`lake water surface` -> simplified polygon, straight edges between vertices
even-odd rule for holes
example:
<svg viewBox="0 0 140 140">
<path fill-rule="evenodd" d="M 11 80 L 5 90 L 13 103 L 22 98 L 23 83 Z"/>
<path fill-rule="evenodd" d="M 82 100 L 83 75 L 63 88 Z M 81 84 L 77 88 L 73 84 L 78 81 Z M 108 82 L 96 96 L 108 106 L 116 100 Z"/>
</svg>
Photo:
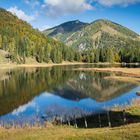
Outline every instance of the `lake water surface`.
<svg viewBox="0 0 140 140">
<path fill-rule="evenodd" d="M 61 116 L 62 118 L 71 117 L 77 117 L 84 114 L 96 113 L 100 113 L 111 107 L 115 105 L 121 105 L 130 104 L 133 99 L 139 98 L 136 94 L 137 91 L 140 91 L 140 86 L 136 84 L 132 83 L 116 81 L 105 80 L 104 78 L 107 76 L 114 75 L 113 73 L 91 72 L 87 72 L 73 71 L 72 68 L 83 67 L 95 67 L 95 65 L 76 65 L 74 66 L 58 66 L 50 68 L 21 68 L 10 70 L 0 71 L 0 123 L 2 124 L 4 123 L 9 124 L 13 122 L 16 123 L 23 123 L 28 122 L 33 123 L 37 121 L 42 122 L 44 117 L 48 120 L 52 120 L 56 116 Z"/>
</svg>

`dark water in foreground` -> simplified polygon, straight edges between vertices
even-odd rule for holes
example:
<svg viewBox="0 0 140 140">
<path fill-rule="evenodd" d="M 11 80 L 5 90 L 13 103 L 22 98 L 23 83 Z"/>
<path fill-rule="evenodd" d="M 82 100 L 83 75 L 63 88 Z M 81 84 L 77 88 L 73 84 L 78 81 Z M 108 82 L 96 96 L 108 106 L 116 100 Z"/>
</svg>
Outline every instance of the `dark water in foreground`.
<svg viewBox="0 0 140 140">
<path fill-rule="evenodd" d="M 140 86 L 132 83 L 105 80 L 104 77 L 115 74 L 111 73 L 91 72 L 83 72 L 73 71 L 72 68 L 77 67 L 83 67 L 83 66 L 58 66 L 60 67 L 44 68 L 31 68 L 10 70 L 4 71 L 0 71 L 0 123 L 5 123 L 9 124 L 13 122 L 18 123 L 24 123 L 28 122 L 33 123 L 37 121 L 42 121 L 42 115 L 49 120 L 53 119 L 56 116 L 61 116 L 62 118 L 69 117 L 77 117 L 83 114 L 96 113 L 104 112 L 107 109 L 115 105 L 121 105 L 130 104 L 133 99 L 138 98 L 135 92 L 140 91 Z M 83 65 L 86 67 L 94 67 L 94 65 Z"/>
</svg>

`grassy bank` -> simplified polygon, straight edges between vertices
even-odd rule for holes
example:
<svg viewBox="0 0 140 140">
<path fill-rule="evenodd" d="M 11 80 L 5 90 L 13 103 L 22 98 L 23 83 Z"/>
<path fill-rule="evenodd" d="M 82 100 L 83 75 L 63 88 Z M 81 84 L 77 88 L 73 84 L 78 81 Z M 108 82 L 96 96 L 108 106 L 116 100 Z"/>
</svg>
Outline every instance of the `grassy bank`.
<svg viewBox="0 0 140 140">
<path fill-rule="evenodd" d="M 61 63 L 40 63 L 33 61 L 29 61 L 31 62 L 28 62 L 24 64 L 9 63 L 0 63 L 0 69 L 10 68 L 25 67 L 30 67 L 28 68 L 33 67 L 49 67 L 56 66 L 71 65 L 86 65 L 90 64 L 103 65 L 111 65 L 112 63 L 106 63 L 108 62 L 104 63 L 90 63 L 80 62 L 74 61 L 72 62 L 68 61 L 64 61 Z M 113 63 L 113 64 L 117 65 L 121 65 L 121 63 Z"/>
<path fill-rule="evenodd" d="M 21 67 L 30 67 L 28 68 L 33 67 L 49 67 L 56 66 L 71 65 L 85 65 L 92 64 L 105 66 L 114 65 L 119 66 L 117 67 L 121 66 L 121 63 L 107 63 L 109 62 L 103 63 L 90 63 L 80 62 L 74 61 L 72 62 L 68 61 L 64 61 L 61 63 L 40 63 L 32 61 L 24 64 L 8 63 L 0 63 L 0 69 L 14 68 Z M 97 69 L 93 68 L 79 68 L 81 69 L 77 69 L 75 70 L 85 71 L 89 71 L 93 70 L 96 71 L 94 70 L 98 71 Z M 128 63 L 128 65 L 135 65 L 138 63 Z M 108 69 L 110 69 L 109 67 Z M 101 71 L 103 71 L 102 69 Z"/>
<path fill-rule="evenodd" d="M 111 128 L 103 128 L 85 129 L 77 129 L 72 127 L 62 126 L 53 126 L 49 128 L 29 128 L 9 129 L 9 130 L 2 128 L 0 128 L 0 140 L 136 140 L 140 139 L 140 134 L 139 136 L 140 128 L 140 123 L 136 123 L 138 124 L 132 124 L 119 127 Z"/>
<path fill-rule="evenodd" d="M 39 63 L 25 64 L 13 64 L 15 63 L 11 64 L 13 63 L 5 64 L 0 64 L 0 69 L 8 69 L 11 68 L 9 69 L 18 68 L 30 68 L 35 67 L 33 68 L 42 67 L 48 67 L 57 66 L 72 65 L 79 65 L 84 64 L 86 63 L 78 62 L 64 62 L 59 64 L 53 63 Z"/>
<path fill-rule="evenodd" d="M 111 72 L 123 74 L 129 75 L 133 76 L 140 77 L 140 68 L 122 68 L 120 67 L 116 68 L 110 67 L 112 68 L 78 68 L 74 70 L 79 71 L 90 71 L 105 72 Z"/>
</svg>

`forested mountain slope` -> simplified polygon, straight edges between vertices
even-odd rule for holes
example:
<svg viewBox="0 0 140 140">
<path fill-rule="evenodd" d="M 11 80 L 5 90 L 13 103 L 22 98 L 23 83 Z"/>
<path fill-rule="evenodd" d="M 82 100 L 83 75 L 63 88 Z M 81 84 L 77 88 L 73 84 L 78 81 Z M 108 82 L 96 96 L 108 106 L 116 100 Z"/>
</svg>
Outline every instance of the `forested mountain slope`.
<svg viewBox="0 0 140 140">
<path fill-rule="evenodd" d="M 26 22 L 19 19 L 15 16 L 9 12 L 4 9 L 0 8 L 0 49 L 9 52 L 9 56 L 7 56 L 7 57 L 14 62 L 21 63 L 26 63 L 26 58 L 31 57 L 35 59 L 36 59 L 37 62 L 47 62 L 51 61 L 55 63 L 59 63 L 63 61 L 61 60 L 70 60 L 68 59 L 72 57 L 69 54 L 74 53 L 74 49 L 68 47 L 63 44 L 48 37 L 47 37 L 39 31 L 35 29 L 33 29 L 31 25 L 30 25 Z"/>
<path fill-rule="evenodd" d="M 106 53 L 110 53 L 110 51 L 117 52 L 114 57 L 115 61 L 135 62 L 140 62 L 140 57 L 138 57 L 140 54 L 140 36 L 136 33 L 125 27 L 121 26 L 121 25 L 108 20 L 100 19 L 102 20 L 97 20 L 89 24 L 87 24 L 78 30 L 76 31 L 72 31 L 65 33 L 60 33 L 62 34 L 57 33 L 52 35 L 47 32 L 44 32 L 62 42 L 66 43 L 65 44 L 74 48 L 78 48 L 81 51 L 88 51 L 92 52 L 93 49 L 94 55 L 94 56 L 92 56 L 93 54 L 90 53 L 90 56 L 95 57 L 99 57 L 97 61 L 110 61 L 108 60 L 113 58 L 104 58 L 103 59 L 104 55 L 109 55 Z M 99 53 L 98 56 L 95 54 Z M 85 58 L 88 59 L 92 59 L 90 58 Z"/>
</svg>

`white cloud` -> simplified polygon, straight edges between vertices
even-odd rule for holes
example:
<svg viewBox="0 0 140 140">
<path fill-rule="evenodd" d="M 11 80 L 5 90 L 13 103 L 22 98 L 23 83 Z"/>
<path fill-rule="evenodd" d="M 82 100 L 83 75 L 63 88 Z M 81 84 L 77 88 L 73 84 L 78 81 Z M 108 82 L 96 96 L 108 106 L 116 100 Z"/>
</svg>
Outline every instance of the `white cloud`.
<svg viewBox="0 0 140 140">
<path fill-rule="evenodd" d="M 42 97 L 53 97 L 54 95 L 48 92 L 44 92 L 42 95 Z"/>
<path fill-rule="evenodd" d="M 21 113 L 25 112 L 29 107 L 36 108 L 37 108 L 37 106 L 35 102 L 33 101 L 30 102 L 24 105 L 20 106 L 12 112 L 12 115 L 17 115 L 17 116 Z"/>
<path fill-rule="evenodd" d="M 140 0 L 93 0 L 93 1 L 98 3 L 104 6 L 109 6 L 110 7 L 115 5 L 122 6 L 127 6 L 131 4 L 139 3 L 140 1 Z"/>
<path fill-rule="evenodd" d="M 77 13 L 87 10 L 89 10 L 93 9 L 92 5 L 86 0 L 44 0 L 44 4 L 41 6 L 45 9 L 48 16 L 55 16 L 67 14 Z"/>
<path fill-rule="evenodd" d="M 19 9 L 17 8 L 19 7 L 13 6 L 15 7 L 11 7 L 8 9 L 6 10 L 8 11 L 15 15 L 20 19 L 24 20 L 28 22 L 34 21 L 36 19 L 37 15 L 38 14 L 32 15 L 28 15 L 23 11 Z"/>
<path fill-rule="evenodd" d="M 25 3 L 33 8 L 36 6 L 39 6 L 40 4 L 39 0 L 23 0 L 24 2 Z"/>
<path fill-rule="evenodd" d="M 58 16 L 68 14 L 73 14 L 82 12 L 87 10 L 91 10 L 95 8 L 97 3 L 98 4 L 103 6 L 107 6 L 109 7 L 117 5 L 118 6 L 126 6 L 140 2 L 140 0 L 44 0 L 44 3 L 42 4 L 42 8 L 45 9 L 47 17 L 48 16 Z M 95 6 L 95 7 L 93 6 L 94 4 Z"/>
<path fill-rule="evenodd" d="M 30 2 L 30 0 L 22 0 L 27 4 L 31 3 Z"/>
<path fill-rule="evenodd" d="M 37 11 L 39 9 L 45 11 L 46 15 L 51 17 L 55 17 L 63 15 L 72 14 L 74 14 L 89 10 L 98 9 L 98 7 L 96 6 L 100 5 L 110 7 L 117 5 L 118 6 L 127 6 L 132 4 L 139 3 L 140 1 L 140 0 L 42 0 L 42 2 L 39 0 L 23 0 L 27 5 L 31 6 L 31 7 L 34 11 L 35 7 Z M 23 12 L 22 17 L 27 20 L 28 18 L 29 20 L 27 21 L 34 19 L 34 16 L 29 16 L 27 15 L 22 11 Z M 17 10 L 19 9 L 17 9 L 14 7 L 13 8 Z M 16 11 L 15 10 L 11 9 L 14 11 Z M 39 12 L 41 12 L 40 10 Z"/>
</svg>

